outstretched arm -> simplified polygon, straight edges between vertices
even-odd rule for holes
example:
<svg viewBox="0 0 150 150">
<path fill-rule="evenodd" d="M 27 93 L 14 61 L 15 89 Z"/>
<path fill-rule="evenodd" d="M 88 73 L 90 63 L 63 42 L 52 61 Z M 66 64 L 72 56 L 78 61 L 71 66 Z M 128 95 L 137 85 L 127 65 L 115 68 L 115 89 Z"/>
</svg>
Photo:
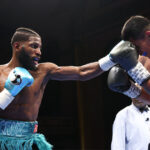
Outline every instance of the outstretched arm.
<svg viewBox="0 0 150 150">
<path fill-rule="evenodd" d="M 110 52 L 109 54 L 104 57 L 100 59 L 96 62 L 85 64 L 87 65 L 77 66 L 57 66 L 56 64 L 48 63 L 47 65 L 49 69 L 48 70 L 50 79 L 57 80 L 79 80 L 84 81 L 89 80 L 98 76 L 104 72 L 109 70 L 109 69 L 115 65 L 116 65 L 116 62 L 112 59 L 110 54 L 113 52 L 118 51 L 118 47 L 124 43 L 122 40 L 121 42 L 116 45 Z"/>
<path fill-rule="evenodd" d="M 46 66 L 48 69 L 48 74 L 51 80 L 77 80 L 84 81 L 89 80 L 98 76 L 104 72 L 100 67 L 98 62 L 92 62 L 94 63 L 89 63 L 85 65 L 79 66 L 58 66 L 55 64 L 51 63 L 47 63 L 47 66 Z"/>
</svg>

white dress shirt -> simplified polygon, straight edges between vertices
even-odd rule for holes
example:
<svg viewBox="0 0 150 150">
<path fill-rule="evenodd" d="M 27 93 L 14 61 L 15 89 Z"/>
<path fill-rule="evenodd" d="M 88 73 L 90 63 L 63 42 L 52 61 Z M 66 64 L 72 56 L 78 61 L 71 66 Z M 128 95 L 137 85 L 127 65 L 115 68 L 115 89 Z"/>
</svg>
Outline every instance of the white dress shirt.
<svg viewBox="0 0 150 150">
<path fill-rule="evenodd" d="M 140 112 L 138 108 L 133 105 L 135 104 L 131 104 L 131 105 L 126 107 L 117 113 L 116 117 L 113 124 L 112 140 L 111 145 L 111 150 L 148 150 L 148 145 L 150 142 L 150 110 L 146 112 L 145 110 L 143 113 Z"/>
</svg>

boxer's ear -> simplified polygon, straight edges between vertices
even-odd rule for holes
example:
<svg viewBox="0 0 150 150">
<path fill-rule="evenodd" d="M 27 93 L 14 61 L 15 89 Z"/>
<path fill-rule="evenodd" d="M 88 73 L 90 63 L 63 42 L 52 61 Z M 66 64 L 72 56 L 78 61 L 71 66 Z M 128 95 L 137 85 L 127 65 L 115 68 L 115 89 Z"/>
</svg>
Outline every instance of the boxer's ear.
<svg viewBox="0 0 150 150">
<path fill-rule="evenodd" d="M 14 41 L 13 46 L 15 50 L 19 50 L 20 46 L 20 43 L 19 42 L 15 42 Z"/>
</svg>

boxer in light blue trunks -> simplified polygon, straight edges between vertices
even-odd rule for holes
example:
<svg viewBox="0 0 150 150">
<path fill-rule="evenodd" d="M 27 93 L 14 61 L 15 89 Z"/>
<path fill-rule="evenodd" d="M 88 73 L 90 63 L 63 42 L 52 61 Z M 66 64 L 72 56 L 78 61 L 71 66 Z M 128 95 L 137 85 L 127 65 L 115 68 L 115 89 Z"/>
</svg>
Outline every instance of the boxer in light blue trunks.
<svg viewBox="0 0 150 150">
<path fill-rule="evenodd" d="M 60 80 L 58 81 L 67 80 L 88 80 L 93 78 L 99 75 L 104 72 L 100 67 L 99 62 L 95 62 L 81 66 L 77 67 L 78 66 L 58 66 L 55 64 L 50 62 L 42 63 L 38 63 L 40 59 L 41 55 L 41 50 L 42 44 L 40 35 L 34 31 L 28 28 L 17 28 L 11 39 L 12 53 L 12 57 L 10 61 L 6 64 L 0 66 L 0 129 L 0 150 L 31 150 L 34 144 L 40 150 L 52 150 L 52 145 L 47 142 L 44 135 L 36 133 L 37 125 L 37 120 L 39 109 L 42 99 L 45 88 L 49 80 Z"/>
</svg>

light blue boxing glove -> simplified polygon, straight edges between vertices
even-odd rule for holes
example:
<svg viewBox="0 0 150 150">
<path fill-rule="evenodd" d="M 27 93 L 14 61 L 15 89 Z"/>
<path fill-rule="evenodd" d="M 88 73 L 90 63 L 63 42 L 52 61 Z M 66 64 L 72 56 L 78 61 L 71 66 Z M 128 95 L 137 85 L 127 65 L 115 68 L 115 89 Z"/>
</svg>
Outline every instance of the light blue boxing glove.
<svg viewBox="0 0 150 150">
<path fill-rule="evenodd" d="M 7 80 L 6 80 L 4 88 L 7 89 L 12 96 L 16 96 L 25 86 L 29 87 L 34 81 L 34 80 L 31 74 L 24 68 L 20 67 L 17 67 L 11 71 L 9 75 Z"/>
<path fill-rule="evenodd" d="M 27 86 L 27 87 L 31 86 L 34 81 L 34 80 L 31 74 L 24 68 L 20 67 L 17 67 L 13 69 L 9 74 L 7 79 L 5 83 L 4 89 L 0 94 L 0 108 L 5 109 L 12 101 L 15 97 L 23 88 Z"/>
</svg>

